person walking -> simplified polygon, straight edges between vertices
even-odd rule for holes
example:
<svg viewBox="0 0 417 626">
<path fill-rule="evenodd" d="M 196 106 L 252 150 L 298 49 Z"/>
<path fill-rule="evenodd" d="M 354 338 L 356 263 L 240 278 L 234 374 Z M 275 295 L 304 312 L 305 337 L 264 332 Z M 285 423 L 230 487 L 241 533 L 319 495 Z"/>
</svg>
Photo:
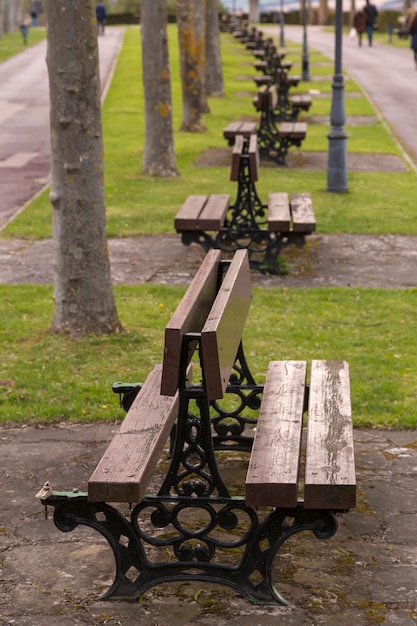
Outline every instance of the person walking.
<svg viewBox="0 0 417 626">
<path fill-rule="evenodd" d="M 410 46 L 414 53 L 415 68 L 417 71 L 417 11 L 412 18 L 410 24 L 409 29 L 409 33 L 411 37 L 411 39 Z"/>
<path fill-rule="evenodd" d="M 31 24 L 31 18 L 30 16 L 27 12 L 24 16 L 20 25 L 20 29 L 22 36 L 24 45 L 27 45 L 28 41 L 28 38 L 29 28 Z"/>
<path fill-rule="evenodd" d="M 105 26 L 107 19 L 107 15 L 106 8 L 103 2 L 98 2 L 96 6 L 96 13 L 97 27 L 98 35 L 104 35 L 105 30 Z"/>
<path fill-rule="evenodd" d="M 358 39 L 358 45 L 362 47 L 362 35 L 366 30 L 367 20 L 367 16 L 363 10 L 359 10 L 354 14 L 353 23 L 353 27 L 356 31 Z"/>
<path fill-rule="evenodd" d="M 369 46 L 372 46 L 373 37 L 373 33 L 375 26 L 375 24 L 378 13 L 376 6 L 370 3 L 370 0 L 366 0 L 366 4 L 363 10 L 366 16 L 366 29 L 368 40 Z"/>
</svg>

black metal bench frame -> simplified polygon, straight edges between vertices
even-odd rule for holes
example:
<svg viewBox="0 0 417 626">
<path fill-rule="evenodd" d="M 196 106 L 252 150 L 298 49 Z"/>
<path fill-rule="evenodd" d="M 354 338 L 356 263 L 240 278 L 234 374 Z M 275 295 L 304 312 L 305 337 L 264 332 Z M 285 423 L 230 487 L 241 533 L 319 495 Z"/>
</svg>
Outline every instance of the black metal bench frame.
<svg viewBox="0 0 417 626">
<path fill-rule="evenodd" d="M 257 133 L 260 157 L 273 161 L 282 166 L 286 166 L 286 159 L 289 149 L 294 146 L 299 148 L 306 136 L 307 128 L 307 124 L 303 122 L 282 122 L 279 127 L 276 124 L 275 111 L 278 101 L 277 91 L 275 85 L 259 90 L 257 108 L 260 112 L 260 121 Z"/>
</svg>

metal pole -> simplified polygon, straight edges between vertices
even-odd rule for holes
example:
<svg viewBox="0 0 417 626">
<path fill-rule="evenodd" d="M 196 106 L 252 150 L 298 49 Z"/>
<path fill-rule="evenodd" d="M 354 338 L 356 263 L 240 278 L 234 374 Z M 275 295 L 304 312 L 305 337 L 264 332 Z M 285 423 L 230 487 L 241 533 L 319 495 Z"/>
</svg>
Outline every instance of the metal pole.
<svg viewBox="0 0 417 626">
<path fill-rule="evenodd" d="M 284 8 L 284 4 L 283 0 L 280 0 L 280 47 L 283 48 L 285 47 L 285 40 L 284 31 L 285 23 Z"/>
<path fill-rule="evenodd" d="M 342 47 L 343 17 L 342 0 L 336 0 L 335 29 L 335 58 L 334 73 L 332 87 L 332 98 L 330 118 L 331 130 L 327 136 L 329 140 L 328 153 L 327 184 L 327 191 L 340 192 L 348 190 L 347 181 L 347 141 L 348 135 L 344 128 L 345 120 L 344 97 L 344 80 L 342 70 Z"/>
<path fill-rule="evenodd" d="M 309 66 L 309 57 L 307 37 L 307 19 L 306 0 L 302 0 L 302 11 L 303 33 L 303 40 L 302 63 L 302 81 L 310 81 Z"/>
</svg>

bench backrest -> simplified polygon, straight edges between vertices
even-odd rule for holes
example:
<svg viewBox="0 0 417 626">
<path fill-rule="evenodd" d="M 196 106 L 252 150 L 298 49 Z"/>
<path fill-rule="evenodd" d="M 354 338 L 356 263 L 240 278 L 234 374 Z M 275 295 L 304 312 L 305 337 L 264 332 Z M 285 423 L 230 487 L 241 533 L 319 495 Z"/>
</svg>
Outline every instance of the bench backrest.
<svg viewBox="0 0 417 626">
<path fill-rule="evenodd" d="M 257 135 L 250 135 L 248 142 L 246 142 L 242 135 L 236 135 L 232 156 L 230 179 L 232 181 L 238 181 L 240 176 L 242 162 L 241 164 L 242 158 L 246 158 L 250 182 L 257 182 L 259 175 L 259 153 L 257 143 Z M 247 151 L 245 151 L 245 145 L 247 145 Z"/>
<path fill-rule="evenodd" d="M 194 279 L 165 329 L 165 340 L 161 387 L 161 394 L 173 396 L 186 378 L 185 371 L 199 342 L 205 391 L 209 400 L 222 398 L 226 389 L 242 336 L 251 301 L 251 288 L 248 255 L 246 250 L 240 250 L 236 252 L 224 275 L 222 270 L 221 253 L 217 250 L 209 250 Z M 185 342 L 186 335 L 191 333 L 196 342 Z"/>
<path fill-rule="evenodd" d="M 256 104 L 256 108 L 261 111 L 273 111 L 277 104 L 277 91 L 275 85 L 271 85 L 267 86 L 265 85 L 259 89 L 258 94 L 258 100 Z"/>
</svg>

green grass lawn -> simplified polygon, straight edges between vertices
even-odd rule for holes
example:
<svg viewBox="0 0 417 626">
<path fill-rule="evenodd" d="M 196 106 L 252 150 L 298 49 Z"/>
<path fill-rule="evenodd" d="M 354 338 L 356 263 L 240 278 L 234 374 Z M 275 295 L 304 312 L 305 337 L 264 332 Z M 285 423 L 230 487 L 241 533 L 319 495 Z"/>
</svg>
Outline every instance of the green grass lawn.
<svg viewBox="0 0 417 626">
<path fill-rule="evenodd" d="M 110 386 L 115 381 L 137 382 L 144 379 L 154 364 L 160 362 L 163 356 L 163 330 L 186 288 L 170 286 L 146 286 L 115 286 L 117 305 L 126 330 L 119 335 L 83 337 L 77 340 L 49 333 L 48 328 L 53 313 L 52 288 L 43 286 L 0 286 L 0 338 L 2 353 L 0 368 L 0 422 L 55 422 L 63 420 L 86 421 L 121 418 L 123 413 Z M 396 291 L 327 288 L 309 289 L 255 288 L 252 306 L 244 337 L 245 352 L 256 381 L 263 381 L 268 361 L 272 359 L 345 359 L 350 363 L 354 420 L 355 426 L 412 427 L 416 425 L 416 366 L 417 339 L 415 331 L 416 290 Z"/>
<path fill-rule="evenodd" d="M 196 167 L 196 159 L 210 149 L 227 147 L 221 133 L 226 124 L 243 116 L 258 119 L 251 101 L 256 89 L 252 79 L 254 72 L 252 54 L 228 34 L 222 34 L 222 53 L 226 94 L 225 98 L 210 98 L 211 113 L 204 116 L 208 132 L 193 134 L 180 132 L 182 112 L 177 36 L 174 25 L 169 27 L 175 146 L 180 177 L 173 179 L 161 179 L 141 175 L 141 168 L 144 133 L 144 116 L 139 29 L 134 27 L 128 29 L 113 81 L 103 108 L 103 125 L 105 156 L 105 183 L 108 233 L 109 237 L 122 237 L 147 234 L 172 233 L 174 215 L 186 197 L 194 193 L 235 193 L 235 184 L 229 180 L 229 168 L 224 165 L 217 167 Z M 400 174 L 372 172 L 348 172 L 349 192 L 337 196 L 326 192 L 326 172 L 271 167 L 262 165 L 258 189 L 262 198 L 270 191 L 309 191 L 312 195 L 319 232 L 332 232 L 417 234 L 417 223 L 415 219 L 415 172 L 411 170 Z M 3 231 L 2 237 L 46 238 L 51 236 L 51 212 L 47 191 L 38 198 Z M 400 156 L 402 151 L 381 122 L 375 117 L 375 123 L 364 126 L 345 126 L 349 134 L 347 154 L 370 152 Z M 310 112 L 302 117 L 329 115 L 331 103 L 331 68 L 325 68 L 330 81 L 301 83 L 297 91 L 318 90 L 327 97 L 314 98 Z M 346 79 L 345 91 L 356 95 L 345 100 L 346 116 L 376 114 L 358 84 Z M 308 135 L 302 150 L 327 152 L 329 125 L 309 123 Z M 292 46 L 287 57 L 299 63 L 301 46 Z M 312 51 L 312 59 L 323 62 L 327 57 Z"/>
<path fill-rule="evenodd" d="M 45 39 L 45 29 L 40 27 L 36 27 L 34 28 L 29 28 L 28 41 L 27 47 L 23 43 L 23 39 L 19 30 L 13 33 L 5 33 L 1 39 L 0 37 L 0 63 L 24 50 L 28 47 L 34 45 L 40 41 Z"/>
<path fill-rule="evenodd" d="M 0 301 L 0 421 L 4 423 L 112 420 L 123 416 L 110 386 L 115 380 L 143 381 L 153 365 L 161 360 L 163 351 L 163 330 L 185 288 L 166 286 L 115 287 L 118 312 L 126 331 L 118 335 L 84 337 L 77 340 L 51 334 L 48 330 L 53 312 L 52 287 L 2 285 Z M 262 381 L 269 359 L 341 358 L 350 362 L 355 425 L 397 428 L 417 427 L 416 389 L 417 385 L 415 317 L 417 290 L 393 290 L 338 288 L 306 289 L 282 289 L 278 278 L 276 288 L 256 288 L 245 336 L 246 354 L 255 377 Z M 142 176 L 141 167 L 144 126 L 139 33 L 136 26 L 128 29 L 113 81 L 103 108 L 108 235 L 114 237 L 173 232 L 173 218 L 178 208 L 190 193 L 236 193 L 226 166 L 196 167 L 195 160 L 210 148 L 226 148 L 221 131 L 229 121 L 254 114 L 250 93 L 254 94 L 252 56 L 228 35 L 222 35 L 226 97 L 210 100 L 211 113 L 204 118 L 209 130 L 202 134 L 181 133 L 181 99 L 176 31 L 170 26 L 170 45 L 176 154 L 181 176 L 173 179 Z M 326 193 L 326 173 L 262 165 L 258 190 L 262 198 L 270 191 L 311 192 L 320 233 L 347 232 L 366 234 L 417 234 L 415 211 L 416 174 L 412 169 L 401 174 L 349 172 L 349 192 L 341 194 Z M 1 237 L 42 238 L 51 236 L 51 212 L 46 191 L 25 209 L 3 232 Z M 377 118 L 371 126 L 349 126 L 348 153 L 372 152 L 400 156 L 401 151 Z M 346 98 L 346 115 L 376 115 L 359 86 L 347 79 L 345 93 L 356 93 L 353 99 Z M 310 123 L 305 150 L 327 151 L 328 125 Z M 299 89 L 319 89 L 329 97 L 314 99 L 311 115 L 327 115 L 330 109 L 330 81 L 310 82 Z M 300 48 L 292 47 L 288 57 L 299 61 Z M 322 56 L 314 52 L 312 59 L 326 61 Z"/>
</svg>

